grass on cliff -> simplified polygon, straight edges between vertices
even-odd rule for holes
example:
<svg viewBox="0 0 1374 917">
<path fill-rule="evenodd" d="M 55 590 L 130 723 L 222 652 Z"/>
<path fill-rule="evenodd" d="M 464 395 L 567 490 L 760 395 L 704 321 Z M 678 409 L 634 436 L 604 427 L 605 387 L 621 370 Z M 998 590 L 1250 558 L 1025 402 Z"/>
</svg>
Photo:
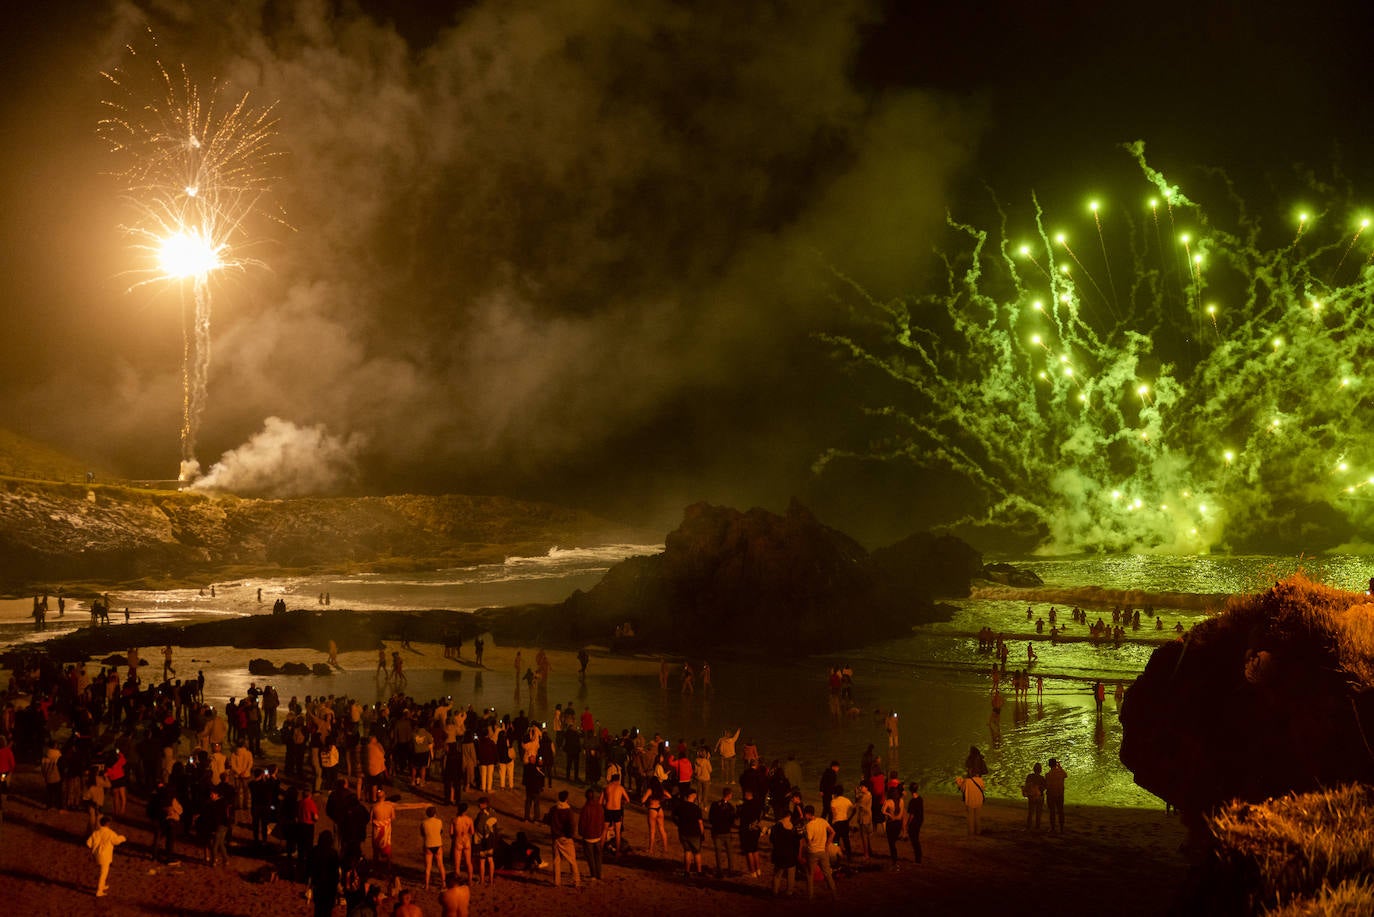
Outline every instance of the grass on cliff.
<svg viewBox="0 0 1374 917">
<path fill-rule="evenodd" d="M 99 477 L 105 477 L 106 469 L 80 460 L 57 449 L 24 436 L 6 428 L 0 428 L 0 475 L 36 480 L 76 482 L 85 480 L 86 471 L 95 471 Z"/>
<path fill-rule="evenodd" d="M 1252 880 L 1251 900 L 1257 911 L 1287 917 L 1302 915 L 1374 915 L 1374 887 L 1368 878 L 1374 874 L 1374 787 L 1354 783 L 1341 788 L 1274 799 L 1262 804 L 1235 803 L 1208 818 L 1208 824 L 1218 844 L 1220 860 Z"/>
</svg>

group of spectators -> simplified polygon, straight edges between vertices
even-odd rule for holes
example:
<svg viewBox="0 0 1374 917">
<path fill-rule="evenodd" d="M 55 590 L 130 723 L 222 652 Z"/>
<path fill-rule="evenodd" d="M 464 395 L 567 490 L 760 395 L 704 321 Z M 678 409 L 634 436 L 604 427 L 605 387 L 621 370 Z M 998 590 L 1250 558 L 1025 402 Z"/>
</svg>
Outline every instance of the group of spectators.
<svg viewBox="0 0 1374 917">
<path fill-rule="evenodd" d="M 538 870 L 551 858 L 557 885 L 567 872 L 579 884 L 578 849 L 592 879 L 600 879 L 602 857 L 624 858 L 633 848 L 625 817 L 633 806 L 644 811 L 646 834 L 633 840 L 634 852 L 652 855 L 659 840 L 667 854 L 667 821 L 675 822 L 687 878 L 702 873 L 701 850 L 709 831 L 717 875 L 761 879 L 760 845 L 767 836 L 775 892 L 791 892 L 800 866 L 808 883 L 819 874 L 834 891 L 832 863 L 875 856 L 873 834 L 884 834 L 894 863 L 901 838 L 909 838 L 918 863 L 923 806 L 918 788 L 866 758 L 851 794 L 838 778 L 838 763 L 824 771 L 815 804 L 806 804 L 796 758 L 766 760 L 738 729 L 693 743 L 600 724 L 587 706 L 557 705 L 548 720 L 458 705 L 446 696 L 422 702 L 400 693 L 374 705 L 339 695 L 281 701 L 272 686 L 255 686 L 220 712 L 205 701 L 203 677 L 145 683 L 135 663 L 123 678 L 112 664 L 89 676 L 87 666 L 59 665 L 37 653 L 17 667 L 6 697 L 30 700 L 5 703 L 0 732 L 20 762 L 38 766 L 46 786 L 46 805 L 87 812 L 87 836 L 110 832 L 98 846 L 113 852 L 114 823 L 128 820 L 132 792 L 152 828 L 149 856 L 164 861 L 187 855 L 213 868 L 227 864 L 231 854 L 256 857 L 282 878 L 309 883 L 316 913 L 330 913 L 341 892 L 353 913 L 364 913 L 389 894 L 401 900 L 392 840 L 397 814 L 408 808 L 425 810 L 415 845 L 423 857 L 426 885 L 435 872 L 448 895 L 464 866 L 470 881 L 493 883 L 499 870 Z M 522 818 L 497 813 L 498 794 L 523 794 Z M 543 812 L 544 796 L 557 779 L 577 790 L 557 789 L 555 806 Z"/>
</svg>

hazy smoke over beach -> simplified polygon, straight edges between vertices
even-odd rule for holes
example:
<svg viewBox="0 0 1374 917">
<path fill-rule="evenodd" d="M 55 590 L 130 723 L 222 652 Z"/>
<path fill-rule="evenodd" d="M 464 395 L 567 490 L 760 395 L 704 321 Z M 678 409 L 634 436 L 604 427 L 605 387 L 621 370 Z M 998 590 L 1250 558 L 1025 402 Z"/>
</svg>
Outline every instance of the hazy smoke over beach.
<svg viewBox="0 0 1374 917">
<path fill-rule="evenodd" d="M 894 293 L 917 281 L 912 245 L 942 217 L 942 184 L 964 158 L 968 129 L 929 95 L 860 93 L 850 77 L 866 3 L 817 3 L 785 15 L 728 4 L 497 2 L 465 7 L 427 41 L 411 41 L 348 4 L 239 2 L 211 7 L 177 3 L 120 5 L 117 31 L 126 35 L 151 24 L 166 55 L 276 105 L 283 159 L 280 201 L 292 230 L 255 252 L 272 270 L 225 281 L 215 332 L 216 361 L 203 437 L 207 450 L 229 448 L 271 414 L 367 436 L 359 461 L 363 475 L 381 487 L 524 490 L 565 486 L 582 499 L 662 492 L 665 508 L 685 499 L 782 500 L 804 479 L 820 443 L 793 379 L 799 349 L 826 308 L 831 264 Z M 121 454 L 148 461 L 148 415 L 171 380 L 140 364 L 122 428 L 112 432 Z"/>
<path fill-rule="evenodd" d="M 225 453 L 206 475 L 194 480 L 193 489 L 285 498 L 338 491 L 357 480 L 356 455 L 363 439 L 357 434 L 346 438 L 330 434 L 323 425 L 302 427 L 276 417 L 267 417 L 262 430 L 254 434 L 244 445 Z"/>
</svg>

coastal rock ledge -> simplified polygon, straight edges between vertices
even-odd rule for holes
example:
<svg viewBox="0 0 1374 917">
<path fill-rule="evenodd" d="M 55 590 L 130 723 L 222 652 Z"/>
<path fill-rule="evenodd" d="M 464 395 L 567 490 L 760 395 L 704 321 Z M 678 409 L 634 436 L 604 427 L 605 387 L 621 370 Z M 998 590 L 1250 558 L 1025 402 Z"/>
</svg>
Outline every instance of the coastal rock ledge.
<svg viewBox="0 0 1374 917">
<path fill-rule="evenodd" d="M 1355 782 L 1374 784 L 1374 605 L 1368 595 L 1332 589 L 1295 574 L 1260 594 L 1235 597 L 1222 615 L 1197 625 L 1182 639 L 1156 649 L 1140 678 L 1127 692 L 1120 716 L 1122 727 L 1121 759 L 1141 786 L 1178 807 L 1194 826 L 1209 812 L 1234 800 L 1253 802 Z"/>
</svg>

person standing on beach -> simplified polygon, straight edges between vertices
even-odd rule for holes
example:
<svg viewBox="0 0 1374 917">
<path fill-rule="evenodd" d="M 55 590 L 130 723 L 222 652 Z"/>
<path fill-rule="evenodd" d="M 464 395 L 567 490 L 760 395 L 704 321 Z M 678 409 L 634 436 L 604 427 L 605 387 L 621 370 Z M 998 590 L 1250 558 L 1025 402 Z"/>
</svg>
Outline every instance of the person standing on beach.
<svg viewBox="0 0 1374 917">
<path fill-rule="evenodd" d="M 913 781 L 909 785 L 910 797 L 906 803 L 906 833 L 913 848 L 914 862 L 918 864 L 922 863 L 923 855 L 920 835 L 924 821 L 924 799 L 920 796 L 918 783 Z"/>
<path fill-rule="evenodd" d="M 709 806 L 709 818 L 716 868 L 716 878 L 721 878 L 734 872 L 730 844 L 730 835 L 734 828 L 737 815 L 732 799 L 733 789 L 727 786 L 723 791 L 721 799 Z M 722 851 L 724 862 L 722 866 Z"/>
<path fill-rule="evenodd" d="M 498 820 L 490 806 L 488 797 L 483 796 L 478 799 L 478 812 L 474 820 L 474 842 L 477 855 L 479 872 L 478 884 L 494 885 L 495 871 L 495 852 L 500 836 Z"/>
<path fill-rule="evenodd" d="M 985 786 L 983 777 L 970 767 L 965 776 L 956 778 L 956 784 L 961 791 L 966 808 L 968 824 L 968 833 L 971 837 L 981 833 L 980 818 L 981 812 L 985 799 Z"/>
<path fill-rule="evenodd" d="M 583 852 L 588 864 L 589 879 L 600 881 L 602 877 L 602 861 L 603 845 L 607 832 L 607 826 L 604 809 L 601 802 L 602 792 L 598 787 L 590 787 L 585 794 L 585 804 L 578 816 L 578 835 L 582 842 Z"/>
<path fill-rule="evenodd" d="M 475 821 L 467 813 L 468 803 L 458 802 L 455 816 L 450 825 L 450 833 L 452 848 L 453 875 L 458 876 L 462 865 L 466 864 L 469 881 L 476 881 L 472 859 L 472 850 L 475 831 Z"/>
<path fill-rule="evenodd" d="M 125 842 L 126 838 L 109 827 L 110 821 L 109 816 L 102 816 L 97 829 L 88 837 L 86 844 L 96 862 L 98 869 L 97 884 L 95 897 L 104 897 L 107 893 L 107 881 L 115 847 Z"/>
<path fill-rule="evenodd" d="M 775 822 L 770 831 L 771 854 L 770 858 L 773 866 L 772 888 L 774 896 L 778 896 L 785 879 L 788 897 L 793 894 L 796 870 L 799 856 L 801 836 L 792 823 L 790 814 L 785 814 L 782 818 Z"/>
<path fill-rule="evenodd" d="M 609 835 L 613 839 L 615 855 L 618 859 L 623 851 L 622 837 L 625 807 L 629 794 L 622 784 L 621 774 L 617 773 L 611 776 L 604 792 L 604 815 Z"/>
<path fill-rule="evenodd" d="M 851 835 L 857 836 L 865 858 L 871 858 L 872 854 L 871 839 L 873 828 L 873 798 L 866 782 L 860 782 L 857 788 L 853 811 L 851 817 Z"/>
<path fill-rule="evenodd" d="M 385 645 L 378 648 L 377 667 L 376 672 L 384 679 L 387 675 L 387 662 Z"/>
<path fill-rule="evenodd" d="M 1028 807 L 1027 812 L 1026 829 L 1031 830 L 1033 821 L 1035 830 L 1040 830 L 1044 796 L 1047 786 L 1046 778 L 1042 774 L 1042 767 L 1040 763 L 1036 762 L 1031 773 L 1027 775 L 1022 788 L 1022 794 L 1027 800 Z"/>
<path fill-rule="evenodd" d="M 889 849 L 892 864 L 898 863 L 897 841 L 899 840 L 905 817 L 901 784 L 897 782 L 893 785 L 885 786 L 882 804 L 882 821 Z"/>
<path fill-rule="evenodd" d="M 308 870 L 314 914 L 318 917 L 331 917 L 337 897 L 341 873 L 340 857 L 334 846 L 332 832 L 325 831 L 320 834 L 309 858 Z"/>
<path fill-rule="evenodd" d="M 1064 810 L 1066 771 L 1055 758 L 1048 761 L 1049 769 L 1045 777 L 1046 787 L 1046 795 L 1048 803 L 1050 828 L 1051 833 L 1056 833 L 1056 820 L 1058 833 L 1064 833 Z"/>
<path fill-rule="evenodd" d="M 700 854 L 704 833 L 704 820 L 703 813 L 697 802 L 697 792 L 689 786 L 677 806 L 674 813 L 678 824 L 679 839 L 684 852 L 684 877 L 689 880 L 694 870 L 699 877 L 702 873 Z"/>
<path fill-rule="evenodd" d="M 736 746 L 740 733 L 739 727 L 732 734 L 727 727 L 722 735 L 715 744 L 715 751 L 721 756 L 721 776 L 726 786 L 733 784 L 736 778 L 735 764 L 736 754 Z"/>
<path fill-rule="evenodd" d="M 439 817 L 436 806 L 428 806 L 425 811 L 425 817 L 420 824 L 420 830 L 425 862 L 425 890 L 429 891 L 432 870 L 437 865 L 441 886 L 446 882 L 445 865 L 443 861 L 442 846 L 443 822 Z M 471 869 L 469 864 L 469 874 L 471 874 Z"/>
<path fill-rule="evenodd" d="M 819 867 L 826 885 L 829 889 L 833 897 L 837 897 L 831 864 L 830 849 L 835 836 L 833 828 L 826 820 L 817 816 L 814 805 L 807 805 L 804 809 L 804 825 L 806 849 L 805 863 L 808 898 L 814 898 L 814 871 Z"/>
<path fill-rule="evenodd" d="M 854 803 L 846 797 L 843 785 L 837 783 L 834 788 L 834 793 L 830 801 L 830 824 L 834 830 L 836 843 L 840 846 L 844 853 L 846 860 L 852 859 L 852 851 L 850 839 L 851 829 L 851 821 L 854 810 Z"/>
<path fill-rule="evenodd" d="M 548 812 L 546 820 L 549 825 L 554 866 L 554 887 L 561 886 L 562 871 L 563 863 L 567 864 L 570 870 L 574 886 L 580 888 L 580 874 L 576 856 L 575 838 L 576 830 L 574 818 L 568 800 L 569 793 L 566 789 L 558 792 L 556 805 Z"/>
</svg>

